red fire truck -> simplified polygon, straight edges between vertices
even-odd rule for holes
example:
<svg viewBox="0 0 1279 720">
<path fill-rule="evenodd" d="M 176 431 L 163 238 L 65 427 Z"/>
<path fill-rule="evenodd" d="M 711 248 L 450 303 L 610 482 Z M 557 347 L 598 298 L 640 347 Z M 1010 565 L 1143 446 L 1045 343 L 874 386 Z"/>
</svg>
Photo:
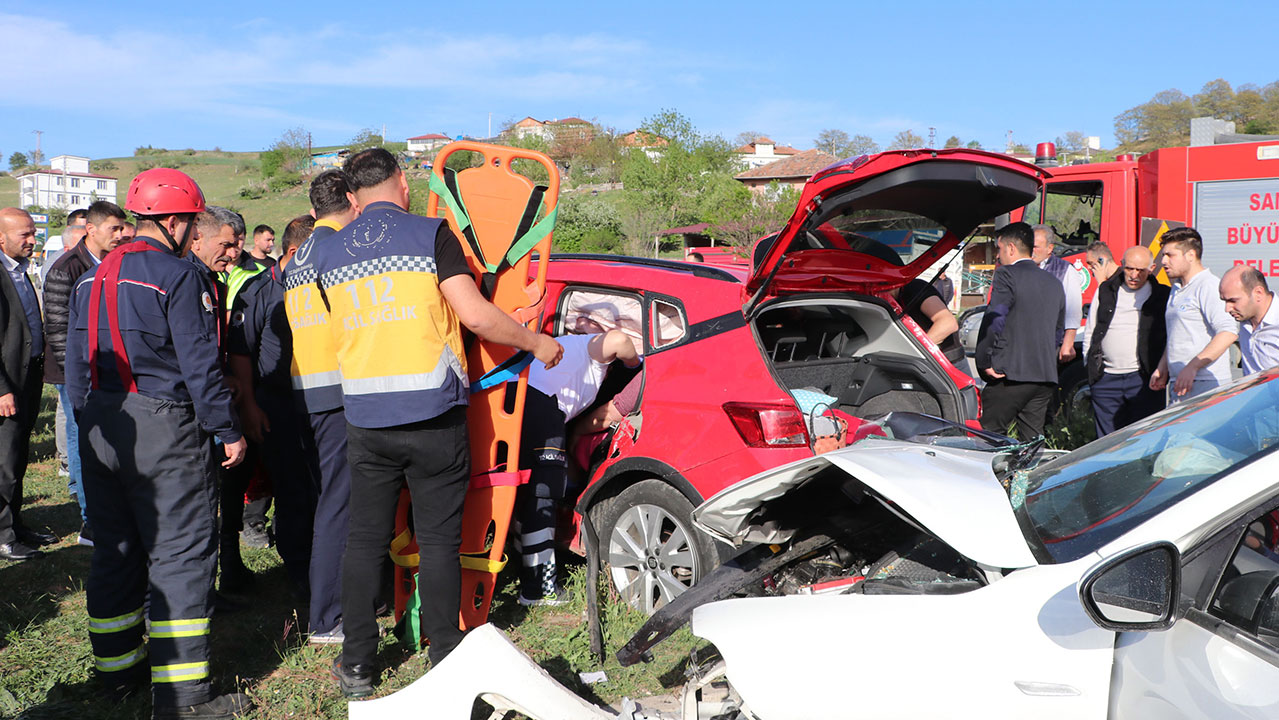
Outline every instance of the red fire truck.
<svg viewBox="0 0 1279 720">
<path fill-rule="evenodd" d="M 1158 149 L 1137 158 L 1124 154 L 1112 162 L 1052 167 L 1040 197 L 1012 218 L 1052 225 L 1068 248 L 1068 255 L 1082 253 L 1089 243 L 1099 240 L 1109 245 L 1117 262 L 1126 249 L 1136 244 L 1147 245 L 1158 255 L 1158 236 L 1162 230 L 1188 224 L 1199 230 L 1204 239 L 1204 265 L 1219 275 L 1234 264 L 1249 264 L 1270 278 L 1279 278 L 1279 141 L 1266 141 Z M 1050 142 L 1038 147 L 1037 157 L 1056 154 Z M 1096 283 L 1089 273 L 1085 301 L 1091 298 Z M 1272 288 L 1279 287 L 1279 281 L 1270 280 Z"/>
</svg>

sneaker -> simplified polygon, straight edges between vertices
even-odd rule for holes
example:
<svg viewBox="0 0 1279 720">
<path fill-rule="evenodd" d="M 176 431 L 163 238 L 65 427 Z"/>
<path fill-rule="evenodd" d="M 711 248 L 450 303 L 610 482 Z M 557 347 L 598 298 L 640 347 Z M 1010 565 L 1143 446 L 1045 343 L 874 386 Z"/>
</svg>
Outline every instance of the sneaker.
<svg viewBox="0 0 1279 720">
<path fill-rule="evenodd" d="M 331 631 L 311 633 L 308 639 L 308 643 L 320 645 L 339 644 L 344 643 L 344 634 L 343 625 L 340 620 L 337 625 Z"/>
<path fill-rule="evenodd" d="M 552 607 L 566 605 L 570 600 L 570 595 L 566 588 L 562 587 L 557 587 L 554 594 L 533 599 L 527 598 L 521 592 L 518 597 L 517 600 L 520 605 L 526 607 Z"/>
<path fill-rule="evenodd" d="M 374 671 L 372 665 L 360 664 L 347 666 L 342 663 L 341 654 L 334 659 L 331 669 L 332 675 L 337 679 L 340 691 L 346 698 L 357 698 L 369 696 L 373 694 Z"/>
<path fill-rule="evenodd" d="M 85 523 L 83 523 L 77 541 L 78 545 L 89 547 L 94 547 L 93 535 L 90 527 Z"/>
<path fill-rule="evenodd" d="M 64 466 L 60 466 L 57 472 L 57 477 L 70 477 L 69 470 Z"/>
<path fill-rule="evenodd" d="M 153 711 L 153 720 L 201 719 L 206 720 L 230 720 L 244 715 L 253 709 L 253 704 L 247 696 L 241 693 L 233 693 L 218 696 L 205 703 L 189 706 L 156 706 Z"/>
<path fill-rule="evenodd" d="M 265 524 L 259 523 L 252 523 L 245 526 L 241 533 L 241 539 L 244 544 L 250 547 L 257 548 L 267 548 L 270 544 L 270 537 Z"/>
</svg>

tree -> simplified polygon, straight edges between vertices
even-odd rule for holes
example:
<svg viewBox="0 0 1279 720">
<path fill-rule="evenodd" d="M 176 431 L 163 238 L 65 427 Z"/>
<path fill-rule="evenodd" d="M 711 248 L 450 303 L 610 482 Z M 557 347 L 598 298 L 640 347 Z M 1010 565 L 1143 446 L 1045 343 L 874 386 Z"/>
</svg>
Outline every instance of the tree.
<svg viewBox="0 0 1279 720">
<path fill-rule="evenodd" d="M 711 224 L 707 232 L 714 238 L 748 251 L 758 239 L 779 229 L 794 211 L 799 199 L 798 191 L 790 187 L 783 188 L 773 182 L 762 192 L 754 192 L 737 181 L 726 177 L 725 181 L 716 183 L 705 196 L 702 218 Z"/>
<path fill-rule="evenodd" d="M 945 142 L 943 147 L 948 149 L 951 148 L 959 148 L 962 142 L 958 136 L 951 135 Z"/>
<path fill-rule="evenodd" d="M 382 136 L 369 128 L 364 128 L 357 133 L 346 145 L 352 154 L 374 147 L 380 147 L 384 145 L 384 140 Z"/>
<path fill-rule="evenodd" d="M 1195 116 L 1200 117 L 1206 116 L 1225 120 L 1238 122 L 1242 120 L 1238 112 L 1235 93 L 1229 83 L 1223 79 L 1219 78 L 1205 84 L 1199 93 L 1192 98 Z"/>
<path fill-rule="evenodd" d="M 879 148 L 871 137 L 859 134 L 850 137 L 846 132 L 836 129 L 827 129 L 820 132 L 814 142 L 815 148 L 822 151 L 840 158 L 851 157 L 878 152 Z"/>
<path fill-rule="evenodd" d="M 850 142 L 850 137 L 846 132 L 836 129 L 825 129 L 820 131 L 814 142 L 815 149 L 837 157 L 844 157 L 846 149 Z"/>
<path fill-rule="evenodd" d="M 11 154 L 8 161 L 10 169 L 15 172 L 29 165 L 29 158 L 23 153 L 14 151 L 16 152 Z"/>
<path fill-rule="evenodd" d="M 1068 153 L 1083 153 L 1087 147 L 1088 141 L 1088 137 L 1083 133 L 1079 131 L 1067 131 L 1064 135 L 1056 138 L 1055 143 L 1059 152 Z"/>
<path fill-rule="evenodd" d="M 981 143 L 977 140 L 972 140 L 965 144 L 965 147 L 969 149 L 979 150 L 983 149 Z"/>
<path fill-rule="evenodd" d="M 30 161 L 29 165 L 33 167 L 39 167 L 44 161 L 45 157 L 43 151 L 39 149 L 36 149 L 29 152 Z"/>
<path fill-rule="evenodd" d="M 748 130 L 739 133 L 734 137 L 733 142 L 734 147 L 738 147 L 748 145 L 755 142 L 757 138 L 766 136 L 766 134 L 755 130 Z"/>
<path fill-rule="evenodd" d="M 1185 145 L 1189 139 L 1189 121 L 1196 114 L 1192 100 L 1179 90 L 1172 89 L 1158 92 L 1151 100 L 1123 112 L 1115 118 L 1115 136 L 1122 150 L 1143 152 L 1163 147 Z"/>
<path fill-rule="evenodd" d="M 925 145 L 923 138 L 911 130 L 907 129 L 900 132 L 895 135 L 893 141 L 889 146 L 888 150 L 895 150 L 921 148 Z"/>
<path fill-rule="evenodd" d="M 300 173 L 308 169 L 311 163 L 310 150 L 310 133 L 300 126 L 285 131 L 270 149 L 260 154 L 260 166 L 263 177 L 270 178 L 281 172 L 290 173 Z"/>
</svg>

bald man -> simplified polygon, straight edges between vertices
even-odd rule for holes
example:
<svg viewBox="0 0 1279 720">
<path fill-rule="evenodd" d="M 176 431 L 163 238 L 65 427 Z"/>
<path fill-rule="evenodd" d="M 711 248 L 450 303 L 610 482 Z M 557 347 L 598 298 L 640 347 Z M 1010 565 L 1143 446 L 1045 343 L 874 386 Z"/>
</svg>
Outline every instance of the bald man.
<svg viewBox="0 0 1279 720">
<path fill-rule="evenodd" d="M 1273 302 L 1274 296 L 1267 286 L 1265 277 L 1256 268 L 1237 264 L 1224 274 L 1219 284 L 1220 299 L 1225 302 L 1227 312 L 1240 323 L 1239 341 L 1242 357 L 1242 367 L 1245 375 L 1254 373 L 1279 365 L 1279 305 Z"/>
<path fill-rule="evenodd" d="M 28 274 L 29 263 L 35 247 L 35 226 L 31 216 L 22 209 L 5 208 L 0 211 L 0 305 L 0 560 L 21 561 L 40 557 L 39 546 L 56 542 L 57 536 L 25 526 L 22 519 L 23 481 L 27 466 L 30 436 L 38 414 L 43 374 L 43 325 L 36 290 Z"/>
<path fill-rule="evenodd" d="M 1125 252 L 1121 266 L 1099 285 L 1090 309 L 1084 343 L 1097 435 L 1101 437 L 1164 408 L 1164 394 L 1149 388 L 1149 379 L 1158 366 L 1166 344 L 1165 308 L 1171 288 L 1160 284 L 1152 277 L 1153 258 L 1148 248 L 1136 246 Z"/>
</svg>

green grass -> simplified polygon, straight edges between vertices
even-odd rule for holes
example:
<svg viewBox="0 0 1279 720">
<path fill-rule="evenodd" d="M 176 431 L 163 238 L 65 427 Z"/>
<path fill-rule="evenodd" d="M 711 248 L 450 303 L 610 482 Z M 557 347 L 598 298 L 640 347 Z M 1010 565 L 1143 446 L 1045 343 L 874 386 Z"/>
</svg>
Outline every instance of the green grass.
<svg viewBox="0 0 1279 720">
<path fill-rule="evenodd" d="M 75 545 L 80 517 L 62 478 L 57 478 L 53 433 L 54 392 L 48 386 L 34 437 L 24 496 L 24 518 L 31 526 L 48 528 L 63 538 L 40 559 L 17 564 L 0 561 L 0 718 L 112 720 L 150 717 L 147 694 L 119 703 L 108 703 L 92 678 L 84 588 L 92 550 Z M 249 717 L 264 720 L 295 718 L 347 718 L 347 707 L 327 671 L 340 646 L 310 646 L 299 632 L 298 611 L 290 601 L 284 569 L 274 549 L 241 548 L 247 565 L 255 572 L 256 586 L 245 597 L 247 608 L 237 613 L 215 615 L 212 629 L 214 685 L 219 691 L 243 690 L 252 696 L 258 708 Z M 568 583 L 573 601 L 563 607 L 526 610 L 515 601 L 517 586 L 514 563 L 501 577 L 490 620 L 509 634 L 515 643 L 565 685 L 593 702 L 605 703 L 667 692 L 681 685 L 689 651 L 700 642 L 685 629 L 654 649 L 653 663 L 622 669 L 612 655 L 642 623 L 643 617 L 604 592 L 602 605 L 608 661 L 601 667 L 590 654 L 584 618 L 586 586 L 582 564 L 569 562 Z M 411 654 L 392 637 L 390 617 L 379 621 L 387 632 L 379 648 L 379 665 L 384 668 L 377 697 L 394 692 L 421 676 L 429 668 L 424 653 Z M 584 687 L 576 673 L 604 669 L 609 681 Z"/>
</svg>

